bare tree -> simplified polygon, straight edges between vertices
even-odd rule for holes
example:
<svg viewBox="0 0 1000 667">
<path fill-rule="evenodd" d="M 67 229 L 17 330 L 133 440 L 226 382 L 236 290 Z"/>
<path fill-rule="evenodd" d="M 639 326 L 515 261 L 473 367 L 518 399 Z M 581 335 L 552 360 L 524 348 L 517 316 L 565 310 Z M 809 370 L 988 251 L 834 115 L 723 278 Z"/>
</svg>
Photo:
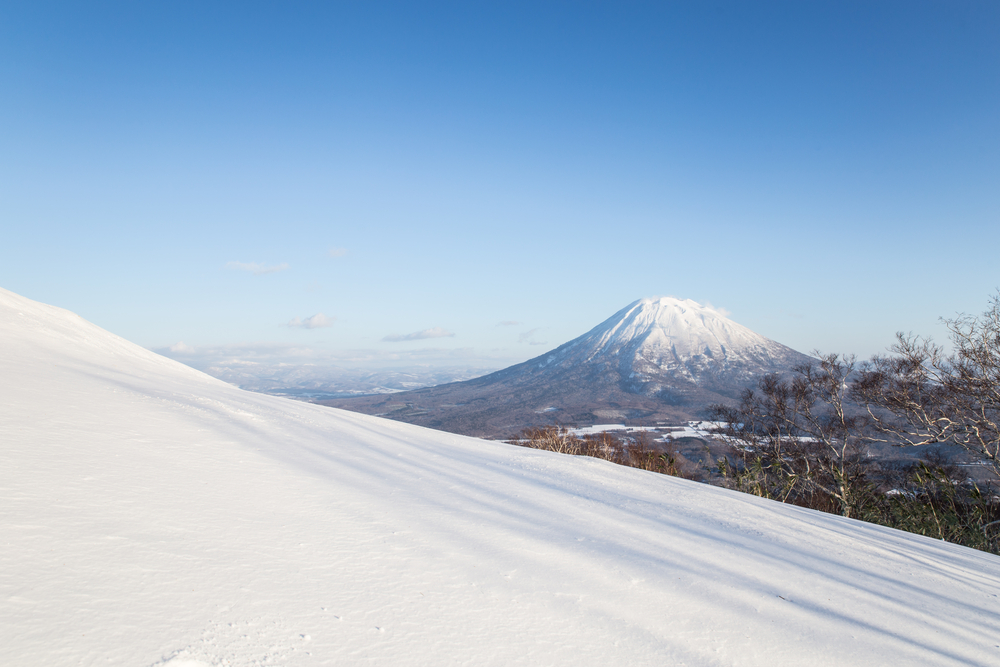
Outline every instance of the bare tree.
<svg viewBox="0 0 1000 667">
<path fill-rule="evenodd" d="M 867 478 L 867 444 L 870 440 L 871 420 L 862 410 L 850 411 L 848 378 L 855 371 L 855 358 L 820 354 L 817 363 L 798 366 L 790 382 L 769 374 L 759 382 L 757 390 L 745 390 L 737 407 L 714 406 L 711 411 L 714 419 L 724 422 L 720 432 L 735 446 L 742 459 L 735 469 L 725 461 L 720 461 L 723 473 L 741 490 L 788 502 L 829 509 L 850 517 L 865 503 L 872 490 Z"/>
<path fill-rule="evenodd" d="M 890 355 L 877 356 L 862 368 L 852 391 L 852 397 L 867 407 L 868 414 L 882 435 L 880 439 L 902 445 L 923 445 L 935 443 L 952 443 L 960 446 L 977 457 L 990 468 L 995 479 L 1000 480 L 1000 293 L 991 299 L 991 307 L 979 317 L 964 315 L 943 321 L 949 330 L 953 349 L 950 355 L 928 338 L 899 334 Z"/>
</svg>

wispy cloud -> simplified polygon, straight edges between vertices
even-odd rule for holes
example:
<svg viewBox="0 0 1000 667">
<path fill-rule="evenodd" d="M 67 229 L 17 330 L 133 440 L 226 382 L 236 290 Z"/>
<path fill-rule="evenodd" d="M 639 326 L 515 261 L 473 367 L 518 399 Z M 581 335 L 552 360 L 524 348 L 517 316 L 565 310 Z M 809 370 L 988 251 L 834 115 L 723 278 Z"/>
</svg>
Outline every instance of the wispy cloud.
<svg viewBox="0 0 1000 667">
<path fill-rule="evenodd" d="M 521 344 L 536 345 L 544 345 L 548 342 L 534 340 L 535 334 L 540 331 L 540 328 L 535 328 L 528 331 L 521 333 L 518 338 L 518 342 Z"/>
<path fill-rule="evenodd" d="M 500 322 L 495 326 L 499 327 L 512 326 L 520 325 L 521 323 L 522 322 L 507 320 L 509 321 L 504 321 Z"/>
<path fill-rule="evenodd" d="M 286 325 L 292 328 L 313 329 L 327 327 L 331 326 L 336 318 L 328 318 L 321 313 L 318 313 L 310 317 L 304 318 L 295 317 Z"/>
<path fill-rule="evenodd" d="M 262 366 L 305 367 L 317 365 L 367 369 L 382 368 L 399 368 L 415 366 L 438 367 L 464 365 L 495 369 L 524 361 L 523 355 L 512 355 L 510 350 L 481 350 L 470 348 L 421 348 L 411 349 L 395 347 L 376 349 L 341 349 L 331 350 L 300 344 L 258 342 L 213 346 L 185 346 L 177 349 L 177 345 L 153 348 L 154 352 L 176 359 L 201 370 L 212 367 L 243 368 L 251 369 Z"/>
<path fill-rule="evenodd" d="M 329 257 L 333 258 L 337 258 L 342 257 L 348 254 L 348 250 L 344 248 L 333 247 L 329 249 L 328 253 Z"/>
<path fill-rule="evenodd" d="M 535 328 L 528 331 L 521 333 L 518 338 L 518 343 L 524 343 L 529 341 L 539 329 Z"/>
<path fill-rule="evenodd" d="M 728 317 L 731 313 L 727 309 L 720 307 L 714 306 L 710 301 L 703 301 L 702 305 L 716 312 L 724 317 Z"/>
<path fill-rule="evenodd" d="M 432 328 L 404 335 L 395 334 L 385 336 L 382 340 L 385 342 L 396 342 L 418 340 L 434 338 L 452 337 L 456 334 L 439 327 Z"/>
<path fill-rule="evenodd" d="M 239 270 L 250 272 L 256 275 L 264 275 L 279 272 L 289 268 L 287 263 L 269 266 L 254 262 L 248 263 L 232 261 L 226 264 L 226 269 Z"/>
<path fill-rule="evenodd" d="M 186 344 L 182 342 L 179 342 L 167 348 L 173 353 L 179 355 L 187 355 L 195 353 L 195 348 Z"/>
</svg>

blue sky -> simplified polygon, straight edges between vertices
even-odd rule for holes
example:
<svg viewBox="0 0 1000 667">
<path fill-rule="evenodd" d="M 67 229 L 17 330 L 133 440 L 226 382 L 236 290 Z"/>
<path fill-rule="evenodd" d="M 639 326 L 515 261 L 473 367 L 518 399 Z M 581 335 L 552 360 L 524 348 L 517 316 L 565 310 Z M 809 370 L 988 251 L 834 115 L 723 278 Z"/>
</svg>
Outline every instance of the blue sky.
<svg viewBox="0 0 1000 667">
<path fill-rule="evenodd" d="M 938 317 L 981 312 L 1000 284 L 1000 4 L 993 2 L 865 2 L 517 3 L 4 3 L 0 11 L 0 287 L 67 308 L 141 345 L 268 351 L 274 358 L 307 359 L 311 354 L 358 363 L 471 363 L 497 366 L 529 358 L 583 333 L 632 301 L 645 296 L 672 295 L 712 303 L 749 328 L 803 351 L 880 352 L 900 329 L 943 337 Z"/>
</svg>

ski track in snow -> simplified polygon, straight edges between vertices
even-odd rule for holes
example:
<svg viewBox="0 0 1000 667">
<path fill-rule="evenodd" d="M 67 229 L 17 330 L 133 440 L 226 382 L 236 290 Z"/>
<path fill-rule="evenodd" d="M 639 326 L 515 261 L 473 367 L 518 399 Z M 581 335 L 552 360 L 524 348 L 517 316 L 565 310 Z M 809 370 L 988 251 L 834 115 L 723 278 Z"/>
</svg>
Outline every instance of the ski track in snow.
<svg viewBox="0 0 1000 667">
<path fill-rule="evenodd" d="M 0 525 L 4 546 L 0 553 L 0 665 L 31 666 L 489 665 L 1000 665 L 1000 559 L 954 545 L 599 461 L 487 442 L 294 401 L 245 392 L 116 338 L 72 314 L 0 290 L 0 443 Z"/>
</svg>

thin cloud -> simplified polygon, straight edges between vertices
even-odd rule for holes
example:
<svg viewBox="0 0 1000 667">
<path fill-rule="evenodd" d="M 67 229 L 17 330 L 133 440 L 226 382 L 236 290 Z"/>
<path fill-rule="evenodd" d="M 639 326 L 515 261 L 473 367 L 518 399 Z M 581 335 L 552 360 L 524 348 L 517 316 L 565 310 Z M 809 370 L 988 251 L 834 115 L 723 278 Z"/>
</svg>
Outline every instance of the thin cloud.
<svg viewBox="0 0 1000 667">
<path fill-rule="evenodd" d="M 328 253 L 329 257 L 333 258 L 337 258 L 342 257 L 348 254 L 348 249 L 334 247 L 329 249 Z"/>
<path fill-rule="evenodd" d="M 232 261 L 226 264 L 226 269 L 247 271 L 256 275 L 264 275 L 284 271 L 290 267 L 287 263 L 269 266 L 254 262 L 248 263 Z"/>
<path fill-rule="evenodd" d="M 707 308 L 708 308 L 725 317 L 730 317 L 730 311 L 724 308 L 715 306 L 710 302 L 706 300 L 701 304 Z"/>
<path fill-rule="evenodd" d="M 195 348 L 191 346 L 187 345 L 181 341 L 173 345 L 169 346 L 169 350 L 174 353 L 180 355 L 189 355 L 195 353 Z"/>
<path fill-rule="evenodd" d="M 264 378 L 278 372 L 285 372 L 290 368 L 304 369 L 317 367 L 362 369 L 411 368 L 418 366 L 425 368 L 458 366 L 494 369 L 500 368 L 524 361 L 523 355 L 512 355 L 508 349 L 483 350 L 471 348 L 449 348 L 429 347 L 410 349 L 404 347 L 388 346 L 377 349 L 341 349 L 331 350 L 292 343 L 262 342 L 249 342 L 219 346 L 186 346 L 175 350 L 176 345 L 151 348 L 157 353 L 220 377 L 219 371 L 243 372 Z"/>
<path fill-rule="evenodd" d="M 517 321 L 513 321 L 507 320 L 509 321 L 504 321 L 500 322 L 496 325 L 497 327 L 514 326 L 522 324 L 521 322 Z"/>
<path fill-rule="evenodd" d="M 546 345 L 547 341 L 537 341 L 533 339 L 536 333 L 540 331 L 540 328 L 535 328 L 528 331 L 521 333 L 518 338 L 518 344 L 539 345 Z"/>
<path fill-rule="evenodd" d="M 432 328 L 404 335 L 395 334 L 385 336 L 382 340 L 385 342 L 397 342 L 448 337 L 454 337 L 456 334 L 439 327 Z"/>
<path fill-rule="evenodd" d="M 521 333 L 518 338 L 518 343 L 523 343 L 530 342 L 535 333 L 539 332 L 539 328 L 535 328 L 528 331 Z"/>
<path fill-rule="evenodd" d="M 328 318 L 321 313 L 318 313 L 310 317 L 304 319 L 297 317 L 288 322 L 287 326 L 291 328 L 313 329 L 327 327 L 331 326 L 336 318 Z"/>
</svg>

